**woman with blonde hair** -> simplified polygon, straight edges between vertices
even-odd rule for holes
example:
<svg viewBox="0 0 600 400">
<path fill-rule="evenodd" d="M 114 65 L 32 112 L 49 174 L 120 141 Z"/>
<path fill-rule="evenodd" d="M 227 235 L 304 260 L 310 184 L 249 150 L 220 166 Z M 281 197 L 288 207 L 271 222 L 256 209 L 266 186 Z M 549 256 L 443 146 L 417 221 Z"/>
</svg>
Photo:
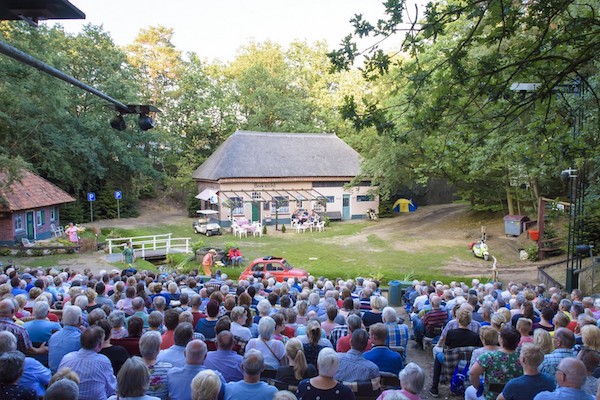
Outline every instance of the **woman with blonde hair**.
<svg viewBox="0 0 600 400">
<path fill-rule="evenodd" d="M 505 307 L 501 307 L 495 312 L 502 314 L 505 318 L 505 322 L 507 323 L 511 321 L 512 317 L 512 315 L 510 311 Z"/>
<path fill-rule="evenodd" d="M 470 365 L 473 365 L 479 356 L 483 354 L 491 351 L 495 351 L 499 349 L 499 332 L 491 326 L 482 326 L 480 332 L 479 336 L 483 346 L 474 350 L 471 358 Z"/>
<path fill-rule="evenodd" d="M 276 375 L 276 379 L 290 385 L 297 386 L 300 380 L 317 376 L 317 372 L 316 367 L 312 364 L 308 364 L 304 352 L 302 342 L 296 338 L 292 338 L 286 343 L 285 350 L 288 365 L 279 367 Z"/>
<path fill-rule="evenodd" d="M 539 328 L 534 330 L 533 341 L 534 344 L 541 348 L 544 354 L 548 354 L 552 353 L 553 349 L 553 341 L 551 336 L 549 332 L 543 329 Z"/>
<path fill-rule="evenodd" d="M 321 323 L 316 319 L 311 319 L 307 325 L 306 332 L 306 336 L 308 340 L 308 343 L 304 343 L 303 348 L 307 363 L 315 365 L 317 362 L 318 355 L 321 350 L 325 347 L 320 342 L 322 334 Z"/>
<path fill-rule="evenodd" d="M 212 370 L 206 369 L 199 372 L 193 379 L 191 383 L 191 400 L 216 400 L 219 394 L 221 387 L 221 382 L 219 376 Z"/>
<path fill-rule="evenodd" d="M 490 322 L 490 326 L 498 332 L 500 332 L 506 325 L 507 321 L 506 316 L 501 313 L 497 312 L 492 315 Z"/>
<path fill-rule="evenodd" d="M 593 350 L 600 353 L 600 328 L 594 325 L 589 324 L 581 327 L 581 335 L 583 346 L 583 348 Z"/>
</svg>

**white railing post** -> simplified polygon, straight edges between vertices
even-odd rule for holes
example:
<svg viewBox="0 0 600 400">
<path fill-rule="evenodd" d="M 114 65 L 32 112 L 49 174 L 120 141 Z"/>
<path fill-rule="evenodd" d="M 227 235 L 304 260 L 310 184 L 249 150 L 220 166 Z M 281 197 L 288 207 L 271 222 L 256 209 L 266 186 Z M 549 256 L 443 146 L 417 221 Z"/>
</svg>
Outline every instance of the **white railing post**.
<svg viewBox="0 0 600 400">
<path fill-rule="evenodd" d="M 109 254 L 112 254 L 112 239 L 107 239 L 108 243 L 109 250 Z"/>
</svg>

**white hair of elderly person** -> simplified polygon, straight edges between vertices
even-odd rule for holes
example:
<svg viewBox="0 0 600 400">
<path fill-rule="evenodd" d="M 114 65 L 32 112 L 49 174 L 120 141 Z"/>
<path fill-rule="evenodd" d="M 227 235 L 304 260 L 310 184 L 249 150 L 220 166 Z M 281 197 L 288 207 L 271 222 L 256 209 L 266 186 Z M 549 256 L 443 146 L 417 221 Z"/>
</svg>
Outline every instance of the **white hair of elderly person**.
<svg viewBox="0 0 600 400">
<path fill-rule="evenodd" d="M 44 400 L 77 400 L 79 397 L 79 388 L 77 384 L 73 381 L 69 379 L 60 379 L 48 387 L 44 396 Z"/>
<path fill-rule="evenodd" d="M 400 400 L 419 399 L 419 394 L 423 389 L 425 382 L 425 374 L 422 368 L 415 363 L 411 362 L 405 366 L 405 367 L 399 374 L 399 378 L 402 390 L 387 390 L 381 393 L 377 400 L 383 400 L 398 399 Z"/>
<path fill-rule="evenodd" d="M 192 379 L 191 386 L 191 400 L 217 400 L 222 384 L 220 379 L 216 373 L 213 370 L 207 369 L 202 371 L 201 371 Z"/>
<path fill-rule="evenodd" d="M 149 396 L 145 394 L 149 387 L 150 381 L 150 376 L 149 371 L 144 362 L 140 357 L 134 356 L 136 357 L 129 358 L 123 365 L 117 377 L 117 394 L 114 395 L 108 398 L 108 400 L 122 400 L 128 398 L 134 398 L 137 400 L 160 400 L 160 398 L 152 396 Z"/>
<path fill-rule="evenodd" d="M 282 341 L 272 339 L 275 329 L 276 324 L 272 317 L 265 316 L 260 319 L 258 328 L 259 332 L 259 338 L 254 338 L 249 340 L 245 348 L 246 352 L 252 349 L 256 349 L 262 353 L 264 357 L 265 368 L 273 369 L 277 370 L 280 365 L 285 365 L 286 360 L 285 355 L 285 347 Z"/>
</svg>

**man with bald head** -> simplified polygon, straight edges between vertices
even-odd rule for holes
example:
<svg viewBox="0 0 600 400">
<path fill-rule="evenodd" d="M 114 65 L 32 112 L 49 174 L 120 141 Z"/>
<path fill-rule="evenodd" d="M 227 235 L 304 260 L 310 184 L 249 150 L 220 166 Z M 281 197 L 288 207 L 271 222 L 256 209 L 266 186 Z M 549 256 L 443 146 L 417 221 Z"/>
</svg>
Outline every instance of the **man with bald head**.
<svg viewBox="0 0 600 400">
<path fill-rule="evenodd" d="M 556 370 L 555 376 L 558 386 L 556 390 L 552 392 L 546 391 L 540 393 L 535 396 L 533 400 L 593 400 L 594 396 L 588 394 L 582 390 L 582 388 L 586 380 L 587 375 L 585 366 L 582 361 L 575 358 L 565 358 L 560 361 Z"/>
<path fill-rule="evenodd" d="M 14 300 L 10 299 L 6 299 L 0 302 L 0 331 L 7 331 L 12 333 L 17 339 L 17 350 L 29 355 L 40 354 L 40 355 L 48 353 L 48 348 L 44 343 L 38 348 L 33 347 L 33 346 L 28 333 L 26 329 L 16 324 L 13 319 L 16 311 L 16 305 Z"/>
<path fill-rule="evenodd" d="M 182 368 L 175 367 L 170 370 L 167 375 L 167 379 L 169 396 L 170 400 L 191 400 L 191 380 L 200 372 L 207 369 L 203 364 L 208 351 L 205 343 L 200 340 L 192 340 L 186 345 L 185 352 L 185 364 Z M 223 388 L 226 383 L 220 372 L 215 371 L 221 381 Z"/>
</svg>

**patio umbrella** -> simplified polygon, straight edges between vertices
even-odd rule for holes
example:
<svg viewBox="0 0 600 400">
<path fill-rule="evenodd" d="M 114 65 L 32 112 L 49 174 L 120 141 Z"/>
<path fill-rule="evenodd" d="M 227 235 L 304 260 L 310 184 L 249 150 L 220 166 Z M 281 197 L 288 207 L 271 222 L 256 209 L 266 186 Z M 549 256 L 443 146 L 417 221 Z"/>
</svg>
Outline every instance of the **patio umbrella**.
<svg viewBox="0 0 600 400">
<path fill-rule="evenodd" d="M 195 198 L 202 200 L 209 201 L 212 203 L 216 203 L 217 201 L 217 193 L 214 189 L 207 188 L 202 191 L 202 192 L 195 196 Z"/>
</svg>

